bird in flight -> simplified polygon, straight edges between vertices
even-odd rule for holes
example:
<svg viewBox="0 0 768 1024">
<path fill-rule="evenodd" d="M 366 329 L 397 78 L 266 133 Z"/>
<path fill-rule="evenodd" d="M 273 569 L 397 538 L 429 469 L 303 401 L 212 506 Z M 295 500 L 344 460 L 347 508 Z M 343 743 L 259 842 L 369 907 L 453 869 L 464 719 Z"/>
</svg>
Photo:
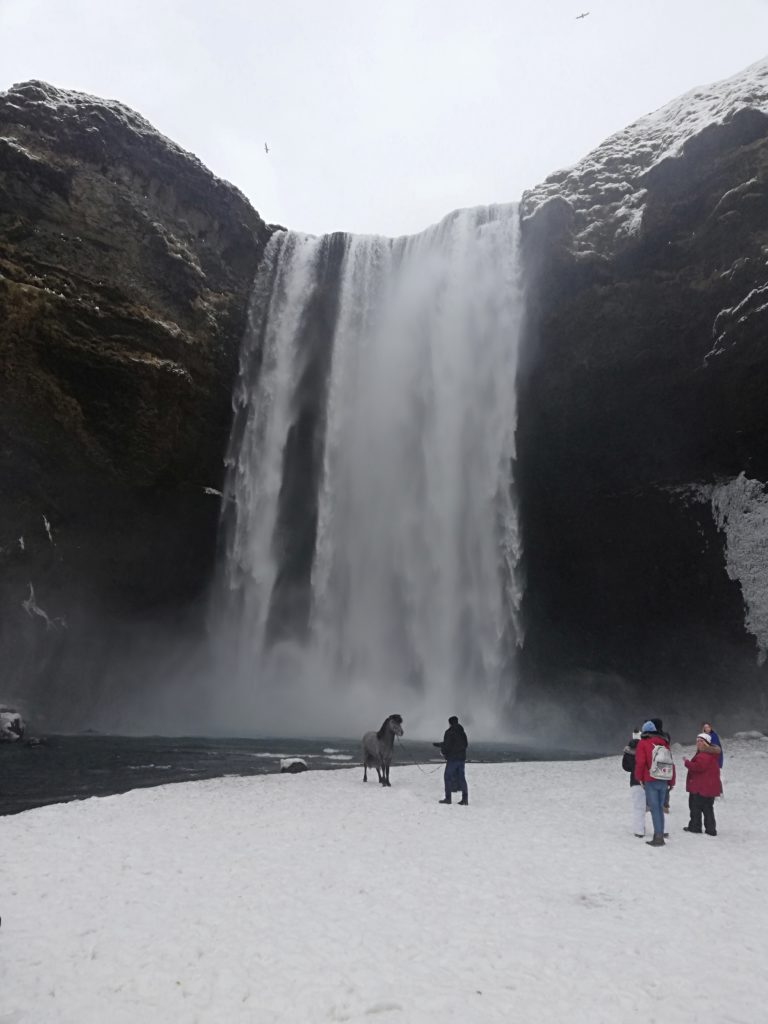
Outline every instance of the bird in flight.
<svg viewBox="0 0 768 1024">
<path fill-rule="evenodd" d="M 270 153 L 269 148 L 266 142 L 264 144 L 265 153 L 268 154 Z"/>
<path fill-rule="evenodd" d="M 590 12 L 585 12 L 576 16 L 576 20 L 580 20 L 585 18 L 589 16 Z"/>
</svg>

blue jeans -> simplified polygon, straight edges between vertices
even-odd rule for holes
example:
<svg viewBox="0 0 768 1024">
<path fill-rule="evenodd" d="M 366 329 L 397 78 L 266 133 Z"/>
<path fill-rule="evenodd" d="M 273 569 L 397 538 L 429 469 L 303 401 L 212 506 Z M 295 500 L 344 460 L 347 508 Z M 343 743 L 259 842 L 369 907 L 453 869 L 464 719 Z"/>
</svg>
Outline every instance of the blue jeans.
<svg viewBox="0 0 768 1024">
<path fill-rule="evenodd" d="M 664 814 L 663 807 L 667 798 L 668 788 L 668 783 L 660 780 L 650 779 L 644 783 L 644 787 L 646 798 L 646 802 L 650 810 L 653 824 L 654 835 L 663 835 L 664 831 Z"/>
<path fill-rule="evenodd" d="M 452 792 L 461 790 L 463 800 L 468 798 L 468 788 L 465 775 L 465 762 L 458 760 L 448 760 L 445 767 L 444 778 L 445 793 L 446 799 L 450 800 Z"/>
</svg>

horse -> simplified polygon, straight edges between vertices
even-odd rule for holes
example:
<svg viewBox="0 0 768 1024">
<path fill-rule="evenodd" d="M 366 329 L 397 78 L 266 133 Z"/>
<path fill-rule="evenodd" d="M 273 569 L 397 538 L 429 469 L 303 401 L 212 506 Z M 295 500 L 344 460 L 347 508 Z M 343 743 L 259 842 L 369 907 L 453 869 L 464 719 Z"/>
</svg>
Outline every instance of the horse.
<svg viewBox="0 0 768 1024">
<path fill-rule="evenodd" d="M 380 784 L 387 787 L 391 786 L 389 776 L 394 740 L 394 736 L 403 736 L 402 715 L 394 714 L 386 718 L 377 732 L 371 731 L 365 733 L 362 739 L 364 774 L 363 781 L 367 783 L 367 769 L 371 766 L 375 766 Z"/>
</svg>

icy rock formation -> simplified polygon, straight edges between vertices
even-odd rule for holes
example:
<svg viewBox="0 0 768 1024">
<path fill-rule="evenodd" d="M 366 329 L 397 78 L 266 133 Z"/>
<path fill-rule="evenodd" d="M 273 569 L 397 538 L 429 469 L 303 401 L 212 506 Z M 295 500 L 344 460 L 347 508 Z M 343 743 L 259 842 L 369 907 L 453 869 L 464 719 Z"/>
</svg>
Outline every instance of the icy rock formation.
<svg viewBox="0 0 768 1024">
<path fill-rule="evenodd" d="M 11 708 L 0 706 L 0 742 L 18 742 L 23 738 L 26 726 L 23 719 L 19 712 Z"/>
<path fill-rule="evenodd" d="M 627 678 L 646 694 L 656 691 L 666 707 L 688 707 L 687 692 L 695 689 L 700 699 L 733 703 L 740 692 L 754 699 L 765 691 L 740 583 L 731 569 L 734 555 L 708 504 L 684 499 L 680 490 L 693 480 L 710 485 L 745 474 L 755 482 L 768 481 L 768 265 L 768 59 L 725 81 L 692 91 L 613 136 L 573 168 L 555 174 L 522 197 L 523 241 L 529 275 L 529 330 L 521 362 L 518 446 L 522 520 L 527 563 L 527 656 L 531 679 L 555 679 L 580 701 L 579 677 Z"/>
<path fill-rule="evenodd" d="M 764 663 L 768 655 L 768 496 L 765 483 L 746 479 L 743 473 L 734 480 L 711 487 L 711 501 L 716 523 L 726 533 L 726 569 L 729 577 L 740 584 L 746 609 L 745 626 L 756 639 L 760 664 Z"/>
</svg>

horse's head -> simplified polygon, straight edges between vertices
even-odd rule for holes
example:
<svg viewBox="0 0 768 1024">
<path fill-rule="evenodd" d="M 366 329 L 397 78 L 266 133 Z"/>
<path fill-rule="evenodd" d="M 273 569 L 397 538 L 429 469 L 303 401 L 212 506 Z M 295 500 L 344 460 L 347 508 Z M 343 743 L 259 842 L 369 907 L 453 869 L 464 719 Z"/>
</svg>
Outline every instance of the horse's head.
<svg viewBox="0 0 768 1024">
<path fill-rule="evenodd" d="M 403 735 L 402 720 L 402 716 L 398 714 L 394 714 L 387 717 L 376 734 L 379 740 L 383 739 L 388 732 L 399 737 Z"/>
<path fill-rule="evenodd" d="M 399 737 L 403 735 L 404 732 L 402 724 L 402 716 L 398 714 L 390 715 L 387 721 L 388 727 L 392 733 Z"/>
</svg>

